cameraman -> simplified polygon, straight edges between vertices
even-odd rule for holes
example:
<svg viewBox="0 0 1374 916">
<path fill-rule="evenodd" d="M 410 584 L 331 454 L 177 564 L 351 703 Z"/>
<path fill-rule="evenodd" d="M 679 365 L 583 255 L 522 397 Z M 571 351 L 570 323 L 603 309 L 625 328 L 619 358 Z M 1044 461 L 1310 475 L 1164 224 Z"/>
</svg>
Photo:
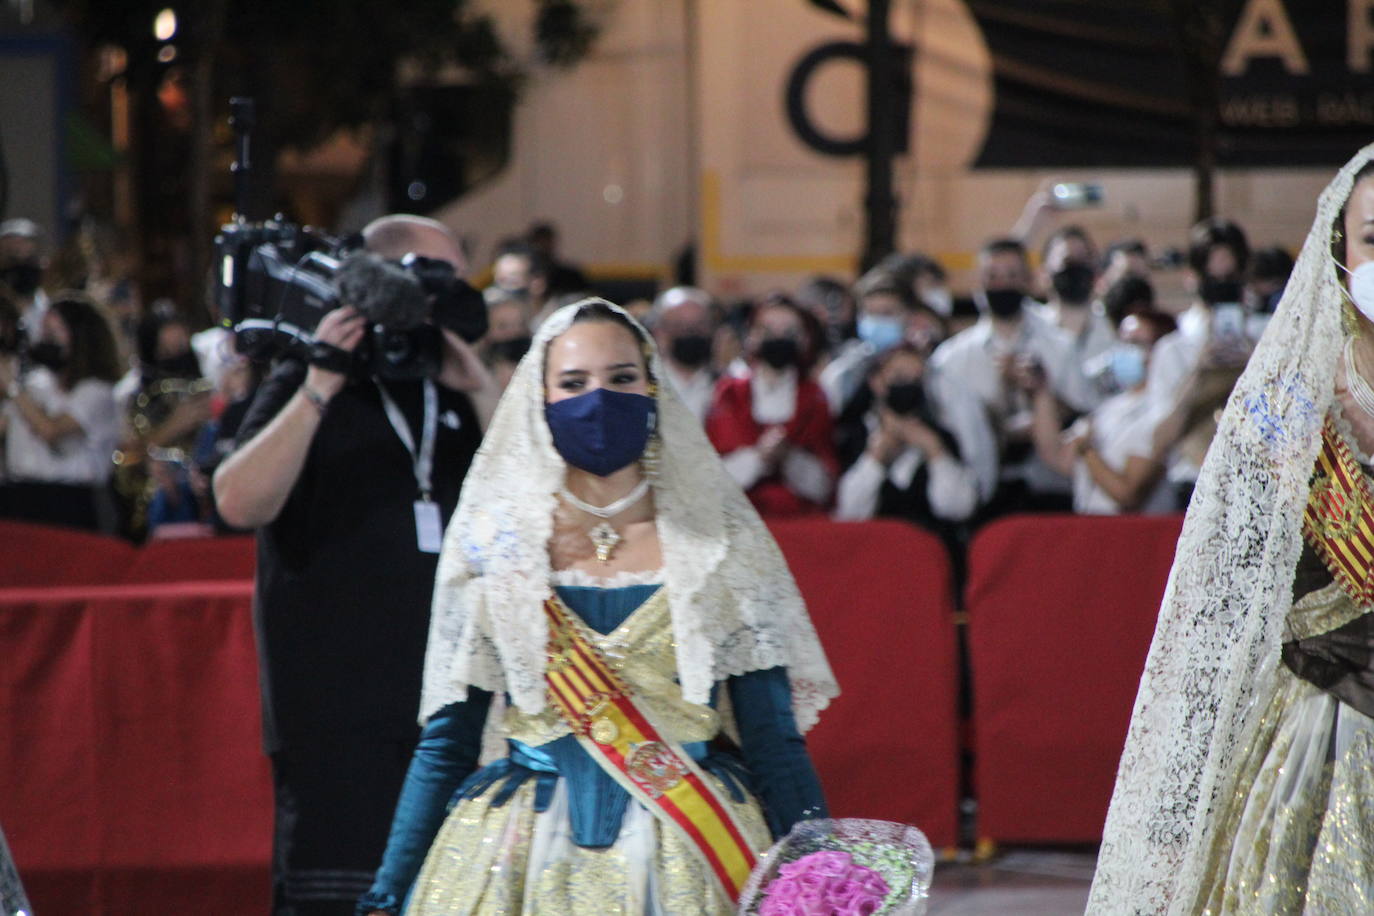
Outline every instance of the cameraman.
<svg viewBox="0 0 1374 916">
<path fill-rule="evenodd" d="M 329 313 L 317 325 L 310 365 L 295 356 L 282 359 L 259 390 L 239 432 L 237 450 L 222 463 L 213 478 L 217 508 L 228 525 L 258 529 L 258 562 L 254 609 L 259 651 L 265 746 L 272 762 L 276 807 L 273 866 L 273 912 L 279 916 L 351 914 L 354 900 L 367 890 L 383 850 L 394 804 L 418 735 L 419 689 L 441 528 L 450 516 L 497 396 L 489 375 L 466 342 L 444 328 L 442 363 L 436 378 L 411 381 L 379 380 L 339 370 L 341 353 L 352 354 L 366 336 L 370 319 L 348 304 Z M 378 219 L 364 230 L 365 247 L 383 258 L 398 260 L 409 253 L 448 262 L 460 276 L 466 265 L 460 248 L 444 225 L 424 218 L 394 215 Z"/>
</svg>

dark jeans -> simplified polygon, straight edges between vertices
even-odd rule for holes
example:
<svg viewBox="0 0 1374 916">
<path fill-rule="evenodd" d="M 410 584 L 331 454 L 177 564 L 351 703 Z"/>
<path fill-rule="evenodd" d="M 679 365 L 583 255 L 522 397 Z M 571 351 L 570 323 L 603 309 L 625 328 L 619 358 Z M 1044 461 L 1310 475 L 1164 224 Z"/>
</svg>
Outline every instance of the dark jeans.
<svg viewBox="0 0 1374 916">
<path fill-rule="evenodd" d="M 352 916 L 357 899 L 368 890 L 382 858 L 394 808 L 416 741 L 378 741 L 340 735 L 282 748 L 271 755 L 276 803 L 273 860 L 273 916 Z"/>
</svg>

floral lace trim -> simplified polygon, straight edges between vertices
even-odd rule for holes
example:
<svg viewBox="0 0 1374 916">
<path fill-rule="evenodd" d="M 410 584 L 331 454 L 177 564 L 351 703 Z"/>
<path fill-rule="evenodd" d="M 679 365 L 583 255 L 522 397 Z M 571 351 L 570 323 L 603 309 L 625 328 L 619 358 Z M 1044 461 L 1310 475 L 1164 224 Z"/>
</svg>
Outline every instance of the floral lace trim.
<svg viewBox="0 0 1374 916">
<path fill-rule="evenodd" d="M 621 571 L 608 577 L 598 576 L 581 569 L 572 568 L 551 571 L 551 584 L 558 586 L 587 587 L 607 589 L 629 587 L 639 585 L 662 585 L 664 577 L 663 568 L 653 570 L 633 571 Z"/>
</svg>

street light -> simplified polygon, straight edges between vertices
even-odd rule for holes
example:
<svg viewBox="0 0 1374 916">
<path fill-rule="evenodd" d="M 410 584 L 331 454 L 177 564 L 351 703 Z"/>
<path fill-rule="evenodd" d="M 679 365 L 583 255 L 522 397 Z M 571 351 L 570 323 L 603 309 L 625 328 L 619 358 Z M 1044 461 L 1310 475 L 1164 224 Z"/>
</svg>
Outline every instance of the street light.
<svg viewBox="0 0 1374 916">
<path fill-rule="evenodd" d="M 169 41 L 175 34 L 178 26 L 176 14 L 171 8 L 163 8 L 154 19 L 153 32 L 156 39 L 163 42 Z"/>
</svg>

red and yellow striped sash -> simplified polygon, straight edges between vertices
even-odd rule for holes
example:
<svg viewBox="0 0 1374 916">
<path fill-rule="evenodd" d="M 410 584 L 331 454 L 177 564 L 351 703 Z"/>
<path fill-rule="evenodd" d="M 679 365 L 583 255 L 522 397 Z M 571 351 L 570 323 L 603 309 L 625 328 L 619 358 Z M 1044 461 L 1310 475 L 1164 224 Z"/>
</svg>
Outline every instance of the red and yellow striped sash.
<svg viewBox="0 0 1374 916">
<path fill-rule="evenodd" d="M 1322 446 L 1317 459 L 1304 518 L 1304 533 L 1334 577 L 1353 600 L 1361 604 L 1374 604 L 1374 497 L 1368 480 L 1345 442 L 1328 418 L 1324 428 Z"/>
<path fill-rule="evenodd" d="M 550 634 L 546 675 L 550 699 L 589 755 L 635 798 L 699 852 L 729 899 L 736 903 L 757 859 L 729 805 L 695 762 L 678 744 L 660 733 L 621 677 L 611 668 L 556 597 L 545 602 Z"/>
</svg>

